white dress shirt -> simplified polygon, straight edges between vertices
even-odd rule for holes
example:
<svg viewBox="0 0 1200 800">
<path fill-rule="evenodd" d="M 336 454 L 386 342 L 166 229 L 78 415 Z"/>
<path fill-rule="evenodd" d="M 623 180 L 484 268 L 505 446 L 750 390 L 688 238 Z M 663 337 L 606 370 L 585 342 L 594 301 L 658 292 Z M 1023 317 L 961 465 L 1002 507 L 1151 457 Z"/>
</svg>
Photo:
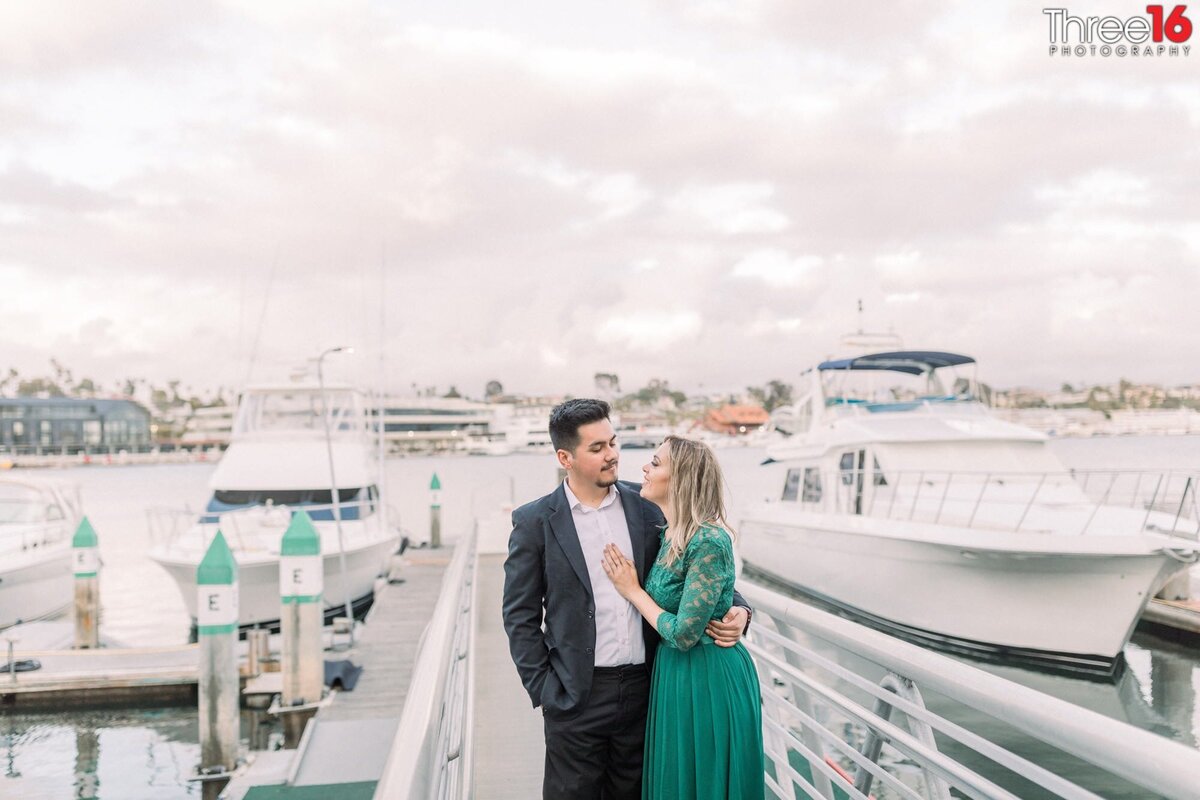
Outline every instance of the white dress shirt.
<svg viewBox="0 0 1200 800">
<path fill-rule="evenodd" d="M 602 562 L 604 546 L 612 542 L 626 556 L 633 559 L 631 538 L 617 488 L 614 484 L 597 509 L 584 505 L 564 481 L 564 488 L 587 567 L 595 605 L 596 644 L 595 649 L 595 667 L 645 663 L 645 653 L 641 616 L 635 607 L 621 596 L 603 570 Z"/>
</svg>

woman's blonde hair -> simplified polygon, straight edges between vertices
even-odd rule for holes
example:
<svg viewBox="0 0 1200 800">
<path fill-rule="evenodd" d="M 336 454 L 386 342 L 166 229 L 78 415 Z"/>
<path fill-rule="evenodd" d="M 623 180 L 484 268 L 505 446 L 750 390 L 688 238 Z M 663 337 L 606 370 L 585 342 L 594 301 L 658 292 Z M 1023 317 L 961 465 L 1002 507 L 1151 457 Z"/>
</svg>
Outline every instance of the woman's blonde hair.
<svg viewBox="0 0 1200 800">
<path fill-rule="evenodd" d="M 668 504 L 674 524 L 665 531 L 665 539 L 670 544 L 665 562 L 668 566 L 681 558 L 692 536 L 704 525 L 724 527 L 733 537 L 734 531 L 727 522 L 724 500 L 724 477 L 713 450 L 705 443 L 672 435 L 665 438 L 669 456 L 671 473 L 668 483 Z"/>
</svg>

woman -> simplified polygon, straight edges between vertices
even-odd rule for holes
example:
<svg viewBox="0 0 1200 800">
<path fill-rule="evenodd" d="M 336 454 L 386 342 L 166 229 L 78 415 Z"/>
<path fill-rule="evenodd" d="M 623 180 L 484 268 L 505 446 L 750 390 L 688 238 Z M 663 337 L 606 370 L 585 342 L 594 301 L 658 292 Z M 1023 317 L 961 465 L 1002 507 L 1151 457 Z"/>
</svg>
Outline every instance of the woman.
<svg viewBox="0 0 1200 800">
<path fill-rule="evenodd" d="M 641 589 L 633 563 L 612 544 L 605 548 L 604 570 L 622 596 L 631 602 L 658 632 L 662 640 L 654 661 L 647 725 L 642 795 L 644 800 L 763 798 L 764 792 L 760 696 L 756 669 L 743 644 L 722 648 L 703 632 L 708 621 L 721 618 L 731 607 L 734 581 L 734 559 L 723 500 L 723 476 L 712 449 L 702 443 L 673 436 L 667 438 L 644 468 L 641 494 L 661 508 L 667 522 L 659 554 Z"/>
</svg>

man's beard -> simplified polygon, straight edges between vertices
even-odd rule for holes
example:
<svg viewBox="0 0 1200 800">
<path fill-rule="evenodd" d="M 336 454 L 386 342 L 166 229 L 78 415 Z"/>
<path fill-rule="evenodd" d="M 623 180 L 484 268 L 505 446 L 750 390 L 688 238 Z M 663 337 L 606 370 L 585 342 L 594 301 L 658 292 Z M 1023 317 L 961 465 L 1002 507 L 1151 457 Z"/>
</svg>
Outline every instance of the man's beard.
<svg viewBox="0 0 1200 800">
<path fill-rule="evenodd" d="M 607 488 L 613 486 L 618 480 L 616 468 L 615 467 L 609 472 L 600 474 L 596 481 L 596 485 L 601 488 Z"/>
</svg>

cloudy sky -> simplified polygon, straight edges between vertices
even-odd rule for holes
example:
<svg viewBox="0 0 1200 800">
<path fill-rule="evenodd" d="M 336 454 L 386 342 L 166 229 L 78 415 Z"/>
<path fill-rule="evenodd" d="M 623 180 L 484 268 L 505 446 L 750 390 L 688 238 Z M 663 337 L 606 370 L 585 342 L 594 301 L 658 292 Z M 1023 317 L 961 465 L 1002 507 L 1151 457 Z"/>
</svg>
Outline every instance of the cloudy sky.
<svg viewBox="0 0 1200 800">
<path fill-rule="evenodd" d="M 454 385 L 477 396 L 491 377 L 520 392 L 587 392 L 595 371 L 617 372 L 626 391 L 659 376 L 684 389 L 728 389 L 796 375 L 859 325 L 855 301 L 863 299 L 865 328 L 899 333 L 906 345 L 967 352 L 981 360 L 980 377 L 998 386 L 1114 381 L 1200 382 L 1200 186 L 1200 50 L 1185 57 L 1050 57 L 1046 2 L 841 4 L 770 0 L 612 0 L 594 2 L 76 2 L 0 0 L 0 369 L 48 375 L 50 357 L 103 381 L 133 375 L 205 386 L 274 378 L 329 346 L 354 345 L 357 353 L 328 361 L 338 375 L 373 382 L 382 343 L 390 386 Z M 1073 15 L 1145 15 L 1143 3 L 1091 0 L 1067 8 Z"/>
</svg>

